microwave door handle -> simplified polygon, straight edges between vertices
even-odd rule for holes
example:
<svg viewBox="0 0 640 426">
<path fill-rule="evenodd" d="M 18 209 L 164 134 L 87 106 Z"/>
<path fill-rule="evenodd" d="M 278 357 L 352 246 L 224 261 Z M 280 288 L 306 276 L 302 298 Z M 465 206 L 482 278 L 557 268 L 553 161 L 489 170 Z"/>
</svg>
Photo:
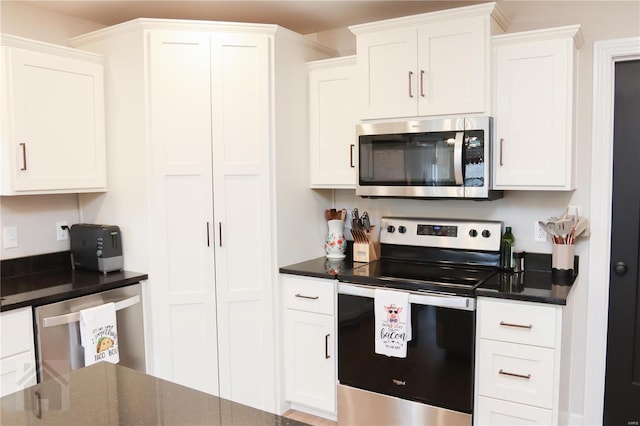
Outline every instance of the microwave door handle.
<svg viewBox="0 0 640 426">
<path fill-rule="evenodd" d="M 454 171 L 455 181 L 456 185 L 463 185 L 463 140 L 464 132 L 457 132 L 456 134 L 454 146 Z"/>
<path fill-rule="evenodd" d="M 45 328 L 77 322 L 80 320 L 80 312 L 71 312 L 73 313 L 59 315 L 57 316 L 45 318 L 43 320 L 43 326 Z M 118 311 L 127 308 L 136 304 L 140 302 L 140 296 L 136 294 L 135 296 L 115 302 L 115 310 Z"/>
</svg>

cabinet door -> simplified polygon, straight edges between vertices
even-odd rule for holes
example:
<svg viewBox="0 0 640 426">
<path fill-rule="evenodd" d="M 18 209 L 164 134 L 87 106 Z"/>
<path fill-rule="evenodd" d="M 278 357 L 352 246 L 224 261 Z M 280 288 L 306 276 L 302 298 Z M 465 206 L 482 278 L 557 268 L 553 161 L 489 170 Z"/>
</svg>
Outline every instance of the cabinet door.
<svg viewBox="0 0 640 426">
<path fill-rule="evenodd" d="M 418 47 L 418 97 L 419 101 L 418 115 L 433 115 L 471 113 L 481 113 L 485 111 L 485 88 L 487 84 L 487 51 L 488 47 L 486 42 L 488 31 L 485 27 L 486 18 L 482 17 L 430 24 L 419 28 Z"/>
<path fill-rule="evenodd" d="M 3 167 L 12 166 L 14 187 L 7 182 L 3 185 L 3 194 L 74 192 L 100 191 L 106 189 L 106 158 L 105 145 L 103 68 L 102 64 L 46 53 L 17 48 L 6 48 L 10 64 L 9 81 L 8 122 L 10 137 L 2 142 L 11 144 L 9 163 L 3 163 Z"/>
<path fill-rule="evenodd" d="M 497 46 L 494 51 L 496 96 L 495 103 L 496 124 L 494 158 L 494 189 L 525 189 L 568 190 L 575 189 L 572 134 L 573 118 L 572 40 L 552 40 L 542 42 Z"/>
<path fill-rule="evenodd" d="M 214 189 L 216 290 L 219 327 L 219 352 L 220 396 L 238 402 L 255 407 L 273 407 L 275 382 L 274 373 L 275 357 L 273 350 L 274 334 L 272 289 L 271 249 L 274 238 L 272 231 L 270 172 L 270 151 L 269 36 L 245 34 L 217 34 L 212 40 L 212 108 Z"/>
<path fill-rule="evenodd" d="M 332 316 L 290 309 L 285 309 L 285 334 L 286 396 L 287 400 L 334 413 L 336 409 L 336 390 L 334 317 Z"/>
<path fill-rule="evenodd" d="M 214 249 L 211 235 L 213 224 L 211 149 L 211 129 L 210 50 L 209 35 L 194 32 L 152 31 L 149 36 L 149 95 L 152 147 L 152 221 L 149 225 L 152 235 L 150 256 L 159 273 L 149 272 L 153 277 L 152 296 L 155 321 L 154 336 L 155 355 L 167 379 L 214 395 L 218 395 L 218 386 L 215 284 L 213 266 Z"/>
<path fill-rule="evenodd" d="M 391 117 L 415 116 L 417 112 L 418 83 L 417 74 L 417 30 L 413 28 L 407 28 L 360 35 L 357 39 L 357 62 L 360 92 L 359 97 L 362 103 L 359 113 L 360 119 L 386 118 Z"/>
<path fill-rule="evenodd" d="M 0 336 L 2 340 L 0 346 L 0 397 L 36 384 L 35 351 L 32 312 L 32 308 L 28 307 L 5 312 L 0 315 Z"/>
<path fill-rule="evenodd" d="M 358 121 L 355 102 L 357 96 L 355 75 L 356 71 L 355 61 L 351 64 L 334 66 L 311 70 L 309 75 L 310 97 L 310 174 L 312 188 L 355 188 L 356 141 L 355 128 Z"/>
</svg>

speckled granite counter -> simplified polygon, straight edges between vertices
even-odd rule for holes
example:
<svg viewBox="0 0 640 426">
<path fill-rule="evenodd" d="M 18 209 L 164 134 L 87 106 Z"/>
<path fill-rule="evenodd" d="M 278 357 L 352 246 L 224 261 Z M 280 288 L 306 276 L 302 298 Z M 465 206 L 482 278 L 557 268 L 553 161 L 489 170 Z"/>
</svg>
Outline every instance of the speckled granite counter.
<svg viewBox="0 0 640 426">
<path fill-rule="evenodd" d="M 69 374 L 42 383 L 4 397 L 0 401 L 1 405 L 0 424 L 7 425 L 47 424 L 52 425 L 220 425 L 228 426 L 239 425 L 305 425 L 303 423 L 223 399 L 160 379 L 128 368 L 106 362 L 101 362 L 92 366 L 73 371 Z"/>
<path fill-rule="evenodd" d="M 525 273 L 499 273 L 490 278 L 475 290 L 476 296 L 481 296 L 553 304 L 564 305 L 578 275 L 578 257 L 575 258 L 574 275 L 567 279 L 556 281 L 551 271 L 551 258 L 550 254 L 525 253 Z M 345 277 L 355 274 L 362 275 L 354 272 L 354 268 L 366 268 L 367 264 L 354 262 L 348 257 L 340 261 L 329 260 L 323 257 L 279 268 L 281 273 L 321 278 L 341 280 L 341 273 Z M 370 284 L 375 284 L 375 278 L 372 278 Z"/>
<path fill-rule="evenodd" d="M 552 272 L 551 263 L 551 256 L 547 254 L 525 253 L 525 271 L 520 273 L 508 273 L 500 272 L 492 277 L 476 289 L 476 296 L 483 296 L 506 299 L 526 301 L 560 305 L 565 305 L 568 297 L 578 276 L 579 258 L 575 256 L 573 275 L 557 279 Z"/>
<path fill-rule="evenodd" d="M 26 306 L 38 306 L 134 284 L 148 278 L 147 274 L 128 271 L 112 272 L 105 274 L 96 271 L 78 270 L 72 270 L 68 251 L 50 254 L 2 261 L 2 279 L 0 283 L 0 294 L 1 298 L 0 311 L 5 311 Z"/>
</svg>

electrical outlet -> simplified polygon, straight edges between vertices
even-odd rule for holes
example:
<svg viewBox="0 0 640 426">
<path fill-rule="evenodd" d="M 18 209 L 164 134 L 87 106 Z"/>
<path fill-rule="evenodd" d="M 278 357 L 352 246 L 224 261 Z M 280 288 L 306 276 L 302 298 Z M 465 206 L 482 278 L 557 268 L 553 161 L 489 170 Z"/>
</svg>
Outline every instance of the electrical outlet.
<svg viewBox="0 0 640 426">
<path fill-rule="evenodd" d="M 546 242 L 548 237 L 547 233 L 546 232 L 540 225 L 537 220 L 534 224 L 534 241 L 537 242 Z"/>
<path fill-rule="evenodd" d="M 68 222 L 66 221 L 59 221 L 61 222 L 56 222 L 56 230 L 57 240 L 60 241 L 68 240 L 69 238 L 69 234 L 68 229 L 64 229 L 61 227 L 65 226 L 64 227 L 68 226 Z"/>
<path fill-rule="evenodd" d="M 18 248 L 18 231 L 16 226 L 6 226 L 2 228 L 3 234 L 3 244 L 5 249 L 14 248 Z"/>
</svg>

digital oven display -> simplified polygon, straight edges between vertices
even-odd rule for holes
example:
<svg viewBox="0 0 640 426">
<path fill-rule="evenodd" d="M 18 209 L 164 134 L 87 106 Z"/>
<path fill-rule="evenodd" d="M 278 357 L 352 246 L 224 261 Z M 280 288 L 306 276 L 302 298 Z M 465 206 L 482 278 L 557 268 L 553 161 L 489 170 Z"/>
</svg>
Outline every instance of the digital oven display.
<svg viewBox="0 0 640 426">
<path fill-rule="evenodd" d="M 452 237 L 457 237 L 458 227 L 456 226 L 427 225 L 426 225 L 417 224 L 417 235 L 437 236 Z"/>
</svg>

